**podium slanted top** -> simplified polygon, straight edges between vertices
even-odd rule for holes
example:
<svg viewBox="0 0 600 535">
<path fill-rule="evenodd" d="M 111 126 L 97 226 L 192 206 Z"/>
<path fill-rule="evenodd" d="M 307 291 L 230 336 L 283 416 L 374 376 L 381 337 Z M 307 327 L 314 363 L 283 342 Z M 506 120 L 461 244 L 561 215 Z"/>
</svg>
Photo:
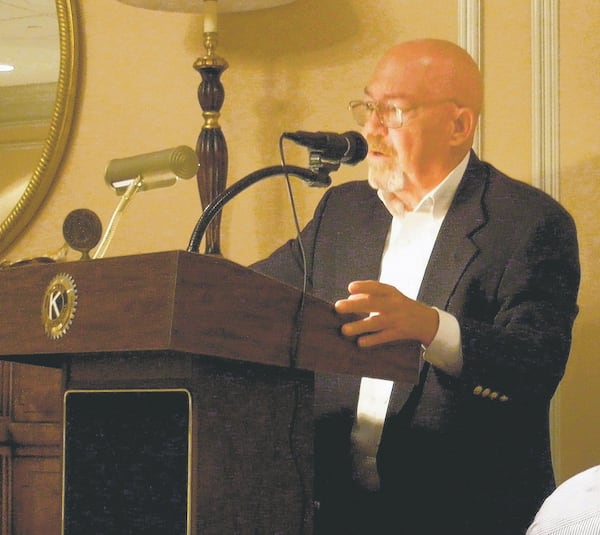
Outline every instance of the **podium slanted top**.
<svg viewBox="0 0 600 535">
<path fill-rule="evenodd" d="M 418 375 L 419 343 L 410 341 L 365 349 L 340 334 L 340 327 L 344 321 L 334 310 L 332 305 L 309 295 L 305 295 L 301 325 L 296 324 L 296 312 L 303 296 L 300 291 L 228 260 L 181 251 L 167 251 L 84 261 L 20 266 L 0 271 L 1 298 L 0 303 L 0 359 L 49 366 L 60 366 L 65 356 L 75 354 L 124 353 L 167 351 L 245 361 L 281 367 L 294 367 L 321 373 L 335 373 L 383 378 L 414 383 Z"/>
</svg>

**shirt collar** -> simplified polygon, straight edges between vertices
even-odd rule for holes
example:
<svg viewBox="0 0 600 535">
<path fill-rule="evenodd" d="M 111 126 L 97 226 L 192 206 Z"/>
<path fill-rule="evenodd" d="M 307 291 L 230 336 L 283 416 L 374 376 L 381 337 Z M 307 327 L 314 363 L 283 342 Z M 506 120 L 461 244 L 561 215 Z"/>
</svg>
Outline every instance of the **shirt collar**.
<svg viewBox="0 0 600 535">
<path fill-rule="evenodd" d="M 442 218 L 446 215 L 459 184 L 466 170 L 471 153 L 467 153 L 461 162 L 446 176 L 442 182 L 424 196 L 412 212 L 430 212 L 434 218 Z"/>
</svg>

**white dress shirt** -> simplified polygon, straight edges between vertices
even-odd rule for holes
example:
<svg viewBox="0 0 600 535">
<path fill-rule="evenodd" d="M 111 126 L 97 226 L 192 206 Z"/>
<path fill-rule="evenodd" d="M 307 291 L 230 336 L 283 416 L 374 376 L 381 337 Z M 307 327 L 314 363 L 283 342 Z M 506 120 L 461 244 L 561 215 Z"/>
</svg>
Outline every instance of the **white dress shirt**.
<svg viewBox="0 0 600 535">
<path fill-rule="evenodd" d="M 379 281 L 392 285 L 409 298 L 416 299 L 437 235 L 468 164 L 468 153 L 458 166 L 435 188 L 426 195 L 413 210 L 400 216 L 394 215 L 383 253 Z M 364 486 L 373 490 L 379 486 L 375 463 L 377 451 L 393 385 L 393 381 L 362 377 L 355 424 L 352 433 L 356 477 Z M 456 317 L 436 308 L 439 316 L 439 327 L 432 343 L 422 351 L 423 358 L 435 366 L 452 375 L 458 375 L 462 368 L 462 358 L 460 330 Z"/>
<path fill-rule="evenodd" d="M 533 522 L 527 531 L 527 535 L 600 535 L 600 466 L 594 466 L 572 477 L 563 483 L 547 498 L 538 512 Z"/>
</svg>

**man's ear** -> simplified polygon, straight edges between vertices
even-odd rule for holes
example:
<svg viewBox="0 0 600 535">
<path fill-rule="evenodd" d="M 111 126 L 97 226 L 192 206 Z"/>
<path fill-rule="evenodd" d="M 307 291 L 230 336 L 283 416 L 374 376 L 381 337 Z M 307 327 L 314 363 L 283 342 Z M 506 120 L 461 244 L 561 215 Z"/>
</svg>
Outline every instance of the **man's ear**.
<svg viewBox="0 0 600 535">
<path fill-rule="evenodd" d="M 472 140 L 477 123 L 477 116 L 471 109 L 464 107 L 459 107 L 457 110 L 456 115 L 453 121 L 453 130 L 450 141 L 452 145 L 459 146 L 468 141 Z"/>
</svg>

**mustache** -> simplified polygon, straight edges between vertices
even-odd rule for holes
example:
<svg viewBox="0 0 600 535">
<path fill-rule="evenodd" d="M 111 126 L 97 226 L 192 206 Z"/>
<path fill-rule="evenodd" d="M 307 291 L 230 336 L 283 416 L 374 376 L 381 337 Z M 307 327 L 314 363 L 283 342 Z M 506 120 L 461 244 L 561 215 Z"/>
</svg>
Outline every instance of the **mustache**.
<svg viewBox="0 0 600 535">
<path fill-rule="evenodd" d="M 395 156 L 396 152 L 393 148 L 386 144 L 382 138 L 378 136 L 367 136 L 366 140 L 370 151 L 381 153 L 387 156 Z"/>
</svg>

